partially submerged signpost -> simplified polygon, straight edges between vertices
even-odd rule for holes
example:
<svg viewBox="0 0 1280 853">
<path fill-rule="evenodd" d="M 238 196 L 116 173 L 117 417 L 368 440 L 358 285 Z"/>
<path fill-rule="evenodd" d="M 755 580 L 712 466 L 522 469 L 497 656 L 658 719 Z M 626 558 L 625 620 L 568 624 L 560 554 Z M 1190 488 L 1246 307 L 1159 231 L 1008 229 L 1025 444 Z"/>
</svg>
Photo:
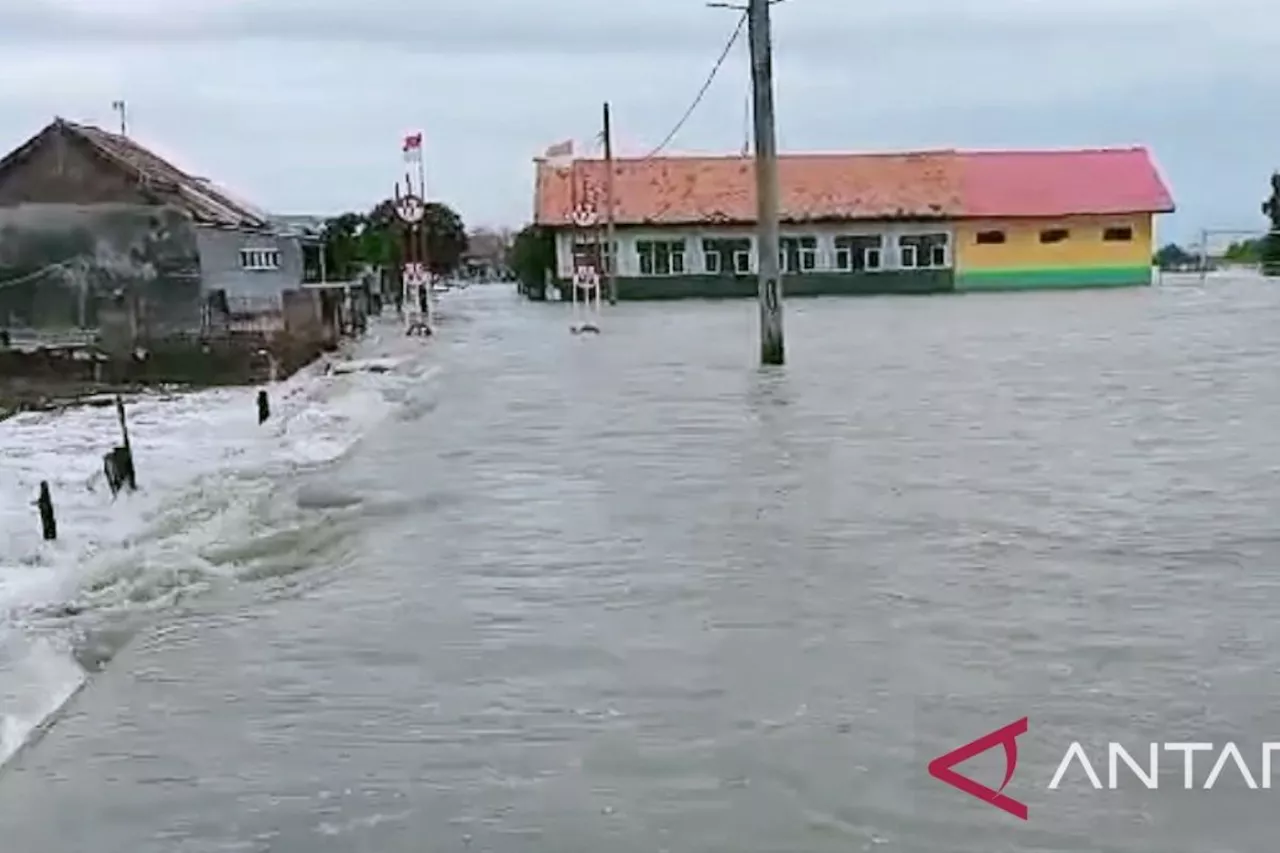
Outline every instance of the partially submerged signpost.
<svg viewBox="0 0 1280 853">
<path fill-rule="evenodd" d="M 401 195 L 399 183 L 396 187 L 394 203 L 397 216 L 402 226 L 402 264 L 403 300 L 407 334 L 428 336 L 432 334 L 433 314 L 431 274 L 427 251 L 425 169 L 422 156 L 422 132 L 405 137 L 403 149 L 406 162 L 417 162 L 418 184 L 416 191 L 410 176 L 405 175 L 405 195 Z"/>
<path fill-rule="evenodd" d="M 601 294 L 600 247 L 598 239 L 585 258 L 574 257 L 574 269 L 571 284 L 572 314 L 571 333 L 600 333 Z M 572 214 L 575 227 L 585 231 L 597 225 L 599 216 L 593 203 L 587 201 L 576 206 Z"/>
<path fill-rule="evenodd" d="M 430 335 L 432 331 L 430 274 L 425 259 L 425 240 L 423 235 L 425 214 L 425 201 L 411 192 L 401 197 L 398 184 L 396 190 L 395 209 L 402 226 L 402 263 L 403 301 L 406 323 L 406 333 L 410 335 Z"/>
</svg>

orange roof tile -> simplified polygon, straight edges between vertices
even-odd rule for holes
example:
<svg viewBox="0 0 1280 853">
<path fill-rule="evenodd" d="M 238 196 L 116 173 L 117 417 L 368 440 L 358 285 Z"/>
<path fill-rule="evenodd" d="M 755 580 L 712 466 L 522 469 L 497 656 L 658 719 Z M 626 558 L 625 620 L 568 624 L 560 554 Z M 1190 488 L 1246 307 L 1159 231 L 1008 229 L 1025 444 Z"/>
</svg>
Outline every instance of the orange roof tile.
<svg viewBox="0 0 1280 853">
<path fill-rule="evenodd" d="M 973 152 L 944 151 L 891 154 L 792 154 L 779 157 L 780 212 L 784 222 L 1063 215 L 1067 213 L 1166 212 L 1172 209 L 1171 199 L 1145 148 L 1075 151 Z M 728 156 L 621 159 L 614 163 L 615 221 L 621 225 L 755 222 L 756 197 L 751 158 Z M 539 225 L 570 225 L 573 206 L 586 195 L 594 195 L 602 214 L 605 200 L 606 163 L 594 158 L 560 166 L 538 159 L 534 214 Z"/>
<path fill-rule="evenodd" d="M 944 218 L 959 214 L 961 178 L 956 157 L 952 152 L 869 155 L 790 154 L 779 158 L 780 210 L 784 221 L 914 218 Z M 756 197 L 754 171 L 749 157 L 680 157 L 614 161 L 615 220 L 623 225 L 722 222 L 750 223 L 755 220 Z M 594 191 L 603 213 L 606 172 L 604 160 L 577 160 L 563 168 L 540 160 L 537 167 L 536 222 L 551 225 L 569 224 L 574 203 L 582 194 Z"/>
</svg>

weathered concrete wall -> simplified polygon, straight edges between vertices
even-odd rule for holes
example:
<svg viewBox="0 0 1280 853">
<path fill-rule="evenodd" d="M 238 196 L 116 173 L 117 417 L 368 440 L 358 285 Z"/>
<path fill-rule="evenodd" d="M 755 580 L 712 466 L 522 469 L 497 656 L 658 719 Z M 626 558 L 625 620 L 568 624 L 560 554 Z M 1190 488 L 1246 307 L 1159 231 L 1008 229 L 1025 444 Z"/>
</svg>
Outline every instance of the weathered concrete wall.
<svg viewBox="0 0 1280 853">
<path fill-rule="evenodd" d="M 0 210 L 0 327 L 57 331 L 70 328 L 97 329 L 112 308 L 130 315 L 138 337 L 144 340 L 180 333 L 199 332 L 201 325 L 200 259 L 195 229 L 187 215 L 176 209 L 143 205 L 25 204 Z"/>
<path fill-rule="evenodd" d="M 304 277 L 304 263 L 300 241 L 295 237 L 245 231 L 199 227 L 196 232 L 205 292 L 225 290 L 232 313 L 262 310 L 281 310 L 281 292 L 300 286 Z M 279 264 L 276 269 L 250 269 L 242 261 L 242 251 L 272 251 L 278 256 Z"/>
</svg>

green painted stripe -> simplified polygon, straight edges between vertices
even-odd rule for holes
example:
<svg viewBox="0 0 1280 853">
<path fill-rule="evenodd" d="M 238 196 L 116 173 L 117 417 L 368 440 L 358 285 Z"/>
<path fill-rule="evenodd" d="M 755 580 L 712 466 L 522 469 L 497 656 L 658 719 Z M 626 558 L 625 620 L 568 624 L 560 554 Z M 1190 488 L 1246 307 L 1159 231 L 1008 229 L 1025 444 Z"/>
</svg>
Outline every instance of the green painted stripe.
<svg viewBox="0 0 1280 853">
<path fill-rule="evenodd" d="M 1125 287 L 1151 285 L 1153 277 L 1152 269 L 1145 266 L 1133 267 L 1086 267 L 1047 269 L 970 270 L 956 272 L 955 285 L 957 291 L 977 291 L 1092 288 L 1099 287 Z"/>
</svg>

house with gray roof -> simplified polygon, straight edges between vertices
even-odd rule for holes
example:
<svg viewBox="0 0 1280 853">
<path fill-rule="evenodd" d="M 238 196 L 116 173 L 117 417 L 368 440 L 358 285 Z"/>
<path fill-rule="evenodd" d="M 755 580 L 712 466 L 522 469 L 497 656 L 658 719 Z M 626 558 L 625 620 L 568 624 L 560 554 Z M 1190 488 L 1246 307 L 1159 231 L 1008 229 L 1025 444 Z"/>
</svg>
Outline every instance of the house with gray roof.
<svg viewBox="0 0 1280 853">
<path fill-rule="evenodd" d="M 0 160 L 0 329 L 94 332 L 110 309 L 124 307 L 134 341 L 177 335 L 206 334 L 247 320 L 268 327 L 281 316 L 283 292 L 300 287 L 304 279 L 303 247 L 315 239 L 283 224 L 205 178 L 188 173 L 124 135 L 59 118 Z"/>
</svg>

